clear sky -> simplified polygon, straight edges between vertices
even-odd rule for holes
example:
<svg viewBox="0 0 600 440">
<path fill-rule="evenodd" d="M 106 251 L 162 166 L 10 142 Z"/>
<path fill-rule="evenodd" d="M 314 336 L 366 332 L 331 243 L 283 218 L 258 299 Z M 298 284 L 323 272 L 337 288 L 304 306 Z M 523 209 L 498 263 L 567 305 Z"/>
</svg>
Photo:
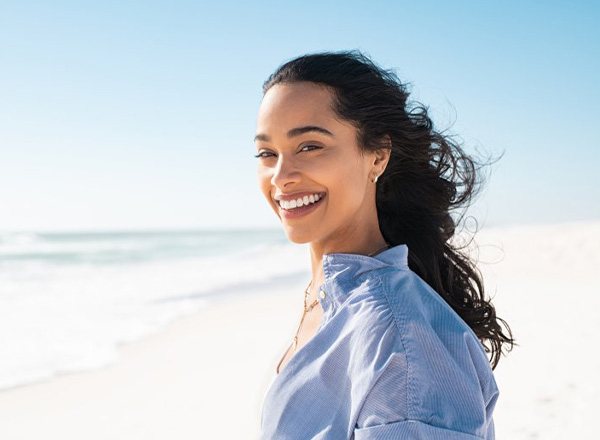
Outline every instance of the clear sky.
<svg viewBox="0 0 600 440">
<path fill-rule="evenodd" d="M 490 171 L 487 186 L 472 211 L 481 226 L 600 219 L 599 163 L 600 72 L 600 9 L 597 2 L 517 1 L 496 2 L 364 1 L 233 2 L 229 1 L 0 1 L 0 230 L 60 230 L 177 228 L 276 227 L 280 224 L 257 188 L 254 137 L 262 82 L 279 64 L 301 54 L 315 51 L 359 49 L 385 68 L 394 68 L 401 79 L 412 84 L 413 97 L 430 106 L 435 124 L 462 137 L 466 151 L 505 155 Z"/>
</svg>

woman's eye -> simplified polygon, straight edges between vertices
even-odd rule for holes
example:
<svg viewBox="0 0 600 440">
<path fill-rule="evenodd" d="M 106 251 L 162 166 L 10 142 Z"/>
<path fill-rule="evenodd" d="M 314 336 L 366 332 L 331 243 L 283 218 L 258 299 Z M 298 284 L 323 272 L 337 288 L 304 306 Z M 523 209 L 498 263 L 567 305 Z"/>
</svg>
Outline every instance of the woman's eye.
<svg viewBox="0 0 600 440">
<path fill-rule="evenodd" d="M 256 158 L 262 158 L 269 157 L 264 155 L 266 155 L 273 154 L 269 152 L 261 152 L 254 156 Z"/>
<path fill-rule="evenodd" d="M 307 146 L 303 146 L 302 149 L 303 151 L 306 148 L 317 149 L 321 148 L 321 147 L 313 145 L 305 145 Z M 313 151 L 311 150 L 306 150 L 309 151 Z"/>
<path fill-rule="evenodd" d="M 274 155 L 273 153 L 265 151 L 264 151 L 253 156 L 256 158 L 266 158 Z M 315 149 L 319 149 L 323 147 L 312 145 L 306 145 L 301 148 L 301 151 L 311 151 Z M 304 150 L 307 149 L 308 147 L 308 150 Z"/>
</svg>

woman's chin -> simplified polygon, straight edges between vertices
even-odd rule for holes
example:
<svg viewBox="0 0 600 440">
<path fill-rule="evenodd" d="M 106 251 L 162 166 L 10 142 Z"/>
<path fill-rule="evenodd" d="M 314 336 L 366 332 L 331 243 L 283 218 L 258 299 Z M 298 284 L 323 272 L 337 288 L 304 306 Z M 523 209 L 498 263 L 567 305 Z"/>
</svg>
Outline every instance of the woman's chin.
<svg viewBox="0 0 600 440">
<path fill-rule="evenodd" d="M 285 224 L 285 219 L 283 225 L 284 227 L 284 231 L 288 240 L 291 242 L 298 244 L 303 244 L 308 243 L 314 241 L 315 237 L 314 231 L 306 230 L 299 230 L 302 228 L 295 227 L 291 227 Z"/>
</svg>

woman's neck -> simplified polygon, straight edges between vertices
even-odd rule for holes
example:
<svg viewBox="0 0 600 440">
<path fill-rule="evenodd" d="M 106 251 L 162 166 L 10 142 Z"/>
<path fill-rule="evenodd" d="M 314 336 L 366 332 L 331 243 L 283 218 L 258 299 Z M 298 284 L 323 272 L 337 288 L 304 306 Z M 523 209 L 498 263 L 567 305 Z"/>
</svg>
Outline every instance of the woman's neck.
<svg viewBox="0 0 600 440">
<path fill-rule="evenodd" d="M 365 255 L 370 255 L 375 253 L 384 249 L 388 245 L 377 226 L 376 231 L 366 235 L 363 230 L 359 236 L 355 237 L 347 237 L 343 239 L 337 240 L 332 239 L 325 242 L 312 242 L 310 245 L 312 278 L 313 282 L 312 287 L 316 289 L 320 285 L 324 282 L 324 276 L 322 263 L 323 255 L 333 253 L 349 253 Z"/>
</svg>

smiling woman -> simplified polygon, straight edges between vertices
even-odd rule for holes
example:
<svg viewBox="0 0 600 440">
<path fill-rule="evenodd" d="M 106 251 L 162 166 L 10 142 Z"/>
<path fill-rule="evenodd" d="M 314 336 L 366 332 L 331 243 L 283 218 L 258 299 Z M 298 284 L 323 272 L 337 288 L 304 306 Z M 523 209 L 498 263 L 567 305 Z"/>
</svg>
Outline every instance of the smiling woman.
<svg viewBox="0 0 600 440">
<path fill-rule="evenodd" d="M 365 184 L 368 173 L 382 174 L 390 149 L 362 154 L 357 144 L 356 129 L 352 124 L 338 119 L 333 111 L 331 91 L 327 87 L 311 82 L 295 82 L 274 85 L 263 99 L 258 121 L 259 177 L 263 193 L 277 214 L 286 220 L 283 224 L 289 240 L 298 243 L 311 242 L 319 261 L 322 254 L 332 251 L 367 251 L 385 244 L 377 223 L 374 186 Z M 303 197 L 318 193 L 323 196 L 314 207 L 304 208 Z M 277 204 L 278 200 L 290 201 L 291 205 L 286 209 Z M 342 222 L 358 214 L 364 217 L 351 222 Z M 314 240 L 321 235 L 328 235 L 326 240 Z M 348 235 L 354 236 L 353 243 L 347 243 Z M 357 173 L 364 175 L 365 179 L 357 179 Z"/>
<path fill-rule="evenodd" d="M 476 162 L 451 141 L 434 130 L 424 106 L 408 107 L 408 93 L 393 73 L 381 69 L 359 51 L 309 54 L 284 63 L 265 82 L 257 122 L 257 175 L 261 191 L 279 219 L 290 242 L 310 244 L 312 278 L 304 294 L 304 309 L 297 331 L 287 351 L 283 354 L 263 403 L 261 425 L 263 438 L 326 439 L 381 439 L 404 438 L 453 439 L 494 439 L 493 411 L 499 393 L 492 371 L 498 362 L 503 344 L 514 344 L 508 325 L 495 315 L 495 308 L 485 297 L 481 278 L 472 262 L 449 242 L 457 223 L 449 213 L 472 199 L 477 183 Z"/>
</svg>

